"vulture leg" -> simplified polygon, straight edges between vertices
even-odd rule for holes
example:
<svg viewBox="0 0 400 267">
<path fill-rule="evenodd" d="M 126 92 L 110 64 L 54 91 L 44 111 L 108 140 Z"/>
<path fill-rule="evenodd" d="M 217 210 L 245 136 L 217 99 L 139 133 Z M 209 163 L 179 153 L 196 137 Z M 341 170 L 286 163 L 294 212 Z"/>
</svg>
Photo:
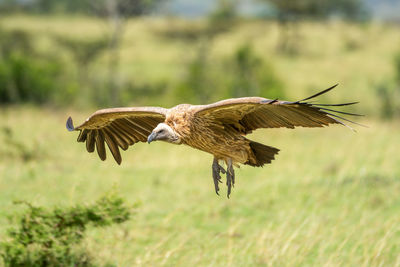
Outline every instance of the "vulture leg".
<svg viewBox="0 0 400 267">
<path fill-rule="evenodd" d="M 214 158 L 212 166 L 212 170 L 213 178 L 215 189 L 216 194 L 219 195 L 218 190 L 219 192 L 219 186 L 218 184 L 222 182 L 221 179 L 220 173 L 222 172 L 224 174 L 226 173 L 225 169 L 221 166 L 219 165 L 218 160 L 218 159 L 214 157 Z"/>
<path fill-rule="evenodd" d="M 229 158 L 226 161 L 227 167 L 226 180 L 227 178 L 226 184 L 228 188 L 227 195 L 228 199 L 229 198 L 231 191 L 232 186 L 234 186 L 235 182 L 235 175 L 232 160 L 233 159 Z"/>
</svg>

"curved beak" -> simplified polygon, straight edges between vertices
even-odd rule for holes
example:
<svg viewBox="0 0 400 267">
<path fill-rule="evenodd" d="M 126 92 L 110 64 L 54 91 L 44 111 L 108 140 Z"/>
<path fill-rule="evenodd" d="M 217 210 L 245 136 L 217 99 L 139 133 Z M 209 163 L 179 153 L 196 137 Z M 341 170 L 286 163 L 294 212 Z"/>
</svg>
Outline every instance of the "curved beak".
<svg viewBox="0 0 400 267">
<path fill-rule="evenodd" d="M 148 136 L 147 141 L 149 144 L 154 140 L 155 140 L 157 134 L 154 132 L 153 132 Z"/>
</svg>

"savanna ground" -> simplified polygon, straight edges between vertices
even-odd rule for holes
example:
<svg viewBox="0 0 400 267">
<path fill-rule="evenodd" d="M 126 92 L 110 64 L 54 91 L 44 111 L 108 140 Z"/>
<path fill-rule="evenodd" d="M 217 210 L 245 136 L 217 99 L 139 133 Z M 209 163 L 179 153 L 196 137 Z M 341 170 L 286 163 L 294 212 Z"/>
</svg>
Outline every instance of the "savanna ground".
<svg viewBox="0 0 400 267">
<path fill-rule="evenodd" d="M 243 167 L 237 171 L 237 182 L 230 199 L 226 198 L 224 185 L 220 197 L 215 195 L 211 175 L 212 156 L 180 145 L 174 146 L 162 143 L 138 144 L 123 153 L 123 164 L 119 166 L 111 160 L 101 162 L 95 154 L 88 154 L 82 144 L 76 143 L 77 134 L 65 131 L 65 120 L 71 114 L 77 124 L 91 113 L 92 109 L 57 108 L 53 107 L 12 106 L 0 108 L 0 237 L 9 226 L 6 217 L 19 211 L 21 207 L 11 204 L 15 200 L 26 200 L 45 207 L 90 202 L 115 186 L 130 203 L 140 202 L 140 206 L 131 220 L 118 226 L 90 232 L 84 243 L 99 263 L 112 262 L 120 266 L 394 266 L 400 266 L 400 184 L 399 121 L 381 121 L 378 117 L 378 105 L 374 88 L 379 83 L 392 79 L 393 73 L 391 60 L 399 45 L 400 31 L 394 27 L 376 24 L 363 25 L 347 25 L 342 23 L 306 24 L 301 26 L 303 54 L 294 58 L 276 54 L 275 49 L 277 31 L 273 23 L 250 22 L 244 24 L 215 40 L 214 53 L 222 57 L 244 39 L 251 39 L 257 51 L 273 62 L 277 73 L 283 78 L 288 99 L 297 99 L 337 82 L 342 85 L 322 99 L 330 102 L 358 100 L 362 102 L 354 110 L 368 115 L 359 121 L 370 126 L 366 128 L 356 126 L 357 132 L 338 126 L 321 129 L 282 129 L 260 130 L 250 137 L 255 140 L 280 148 L 281 152 L 273 164 L 260 168 Z M 125 37 L 122 61 L 123 70 L 140 79 L 153 79 L 180 75 L 182 62 L 192 48 L 183 42 L 161 42 L 147 29 L 164 25 L 158 20 L 130 21 Z M 74 29 L 73 34 L 95 34 L 101 25 L 84 18 L 38 18 L 13 16 L 3 20 L 3 26 L 27 28 L 38 34 Z M 19 146 L 6 141 L 7 131 Z M 161 98 L 150 104 L 164 105 Z M 45 35 L 42 40 L 46 48 Z"/>
</svg>

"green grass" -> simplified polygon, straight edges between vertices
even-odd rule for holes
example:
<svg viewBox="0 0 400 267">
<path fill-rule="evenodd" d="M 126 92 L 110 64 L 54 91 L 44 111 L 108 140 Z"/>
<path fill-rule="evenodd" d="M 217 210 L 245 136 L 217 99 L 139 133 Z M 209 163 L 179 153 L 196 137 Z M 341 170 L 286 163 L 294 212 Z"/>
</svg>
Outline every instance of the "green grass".
<svg viewBox="0 0 400 267">
<path fill-rule="evenodd" d="M 115 185 L 131 204 L 139 200 L 141 205 L 135 217 L 121 226 L 91 231 L 84 243 L 100 262 L 114 262 L 119 266 L 346 266 L 400 266 L 400 225 L 399 221 L 400 203 L 400 162 L 398 133 L 400 129 L 399 124 L 368 121 L 369 128 L 358 128 L 358 134 L 339 126 L 322 129 L 301 129 L 294 130 L 276 129 L 259 131 L 250 138 L 280 148 L 281 152 L 274 163 L 263 168 L 243 167 L 237 171 L 237 183 L 230 200 L 224 196 L 225 186 L 221 197 L 215 196 L 211 175 L 212 156 L 183 146 L 176 146 L 162 143 L 138 144 L 123 153 L 123 164 L 119 166 L 111 160 L 101 162 L 95 154 L 88 154 L 81 143 L 76 143 L 77 134 L 65 131 L 64 124 L 69 111 L 40 110 L 28 107 L 14 108 L 0 110 L 0 126 L 12 129 L 14 139 L 36 150 L 38 157 L 25 163 L 12 148 L 1 142 L 0 151 L 0 237 L 8 226 L 5 217 L 22 209 L 12 204 L 13 200 L 27 200 L 47 207 L 80 203 L 90 203 Z M 77 123 L 90 113 L 71 112 Z"/>
</svg>

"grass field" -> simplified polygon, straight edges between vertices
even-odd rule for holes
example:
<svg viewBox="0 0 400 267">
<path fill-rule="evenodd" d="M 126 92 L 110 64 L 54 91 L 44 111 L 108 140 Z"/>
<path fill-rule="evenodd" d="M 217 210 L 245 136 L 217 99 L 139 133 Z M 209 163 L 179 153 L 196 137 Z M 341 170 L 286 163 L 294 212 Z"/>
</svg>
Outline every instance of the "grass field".
<svg viewBox="0 0 400 267">
<path fill-rule="evenodd" d="M 22 207 L 13 205 L 13 200 L 26 200 L 45 207 L 67 206 L 79 203 L 90 203 L 115 186 L 130 204 L 141 203 L 133 218 L 124 224 L 100 230 L 91 230 L 84 244 L 100 264 L 110 261 L 118 266 L 400 266 L 400 126 L 398 121 L 380 121 L 375 89 L 379 83 L 391 84 L 393 77 L 393 56 L 399 51 L 400 31 L 397 27 L 378 24 L 354 25 L 338 22 L 300 25 L 302 54 L 294 58 L 276 53 L 277 28 L 274 23 L 252 21 L 243 23 L 233 30 L 216 38 L 211 55 L 223 59 L 245 40 L 250 41 L 258 53 L 271 62 L 284 83 L 289 100 L 296 100 L 338 82 L 342 84 L 322 100 L 329 102 L 346 101 L 362 101 L 359 105 L 350 110 L 366 114 L 366 118 L 361 120 L 368 128 L 356 127 L 357 133 L 339 125 L 323 129 L 285 129 L 259 130 L 250 138 L 282 149 L 274 163 L 263 168 L 243 167 L 237 170 L 237 182 L 230 199 L 225 196 L 226 188 L 222 187 L 221 197 L 216 196 L 211 176 L 212 156 L 183 146 L 174 146 L 162 143 L 137 144 L 122 154 L 123 160 L 121 167 L 109 158 L 104 163 L 94 154 L 88 154 L 84 146 L 76 141 L 77 133 L 66 132 L 65 121 L 70 114 L 78 125 L 94 110 L 57 109 L 22 106 L 0 107 L 0 240 L 10 225 L 6 217 L 20 211 Z M 168 42 L 159 38 L 155 33 L 159 28 L 168 27 L 168 23 L 155 19 L 129 20 L 123 44 L 121 62 L 124 75 L 143 80 L 177 79 L 182 76 L 186 62 L 193 53 L 191 45 L 177 40 Z M 79 17 L 40 17 L 12 16 L 1 18 L 0 25 L 7 28 L 24 29 L 33 32 L 41 49 L 52 49 L 48 34 L 101 35 L 105 25 L 95 20 Z M 165 105 L 163 99 L 151 99 L 147 105 Z M 95 70 L 100 70 L 106 58 L 99 58 Z"/>
<path fill-rule="evenodd" d="M 2 235 L 8 224 L 5 218 L 22 208 L 13 206 L 12 201 L 24 199 L 47 207 L 89 202 L 116 186 L 129 203 L 141 202 L 134 218 L 121 226 L 91 232 L 84 243 L 100 262 L 111 261 L 120 266 L 264 266 L 400 266 L 400 225 L 399 221 L 400 203 L 400 163 L 398 134 L 400 127 L 396 124 L 368 121 L 369 128 L 360 128 L 357 134 L 340 126 L 323 129 L 261 130 L 251 138 L 281 148 L 280 154 L 274 163 L 263 168 L 244 167 L 237 171 L 237 184 L 230 199 L 215 195 L 211 177 L 211 156 L 182 146 L 174 146 L 161 143 L 139 144 L 123 154 L 123 163 L 120 167 L 111 160 L 102 163 L 96 155 L 87 153 L 83 145 L 75 142 L 77 135 L 64 130 L 64 123 L 69 112 L 25 108 L 2 109 L 0 115 L 0 128 L 8 127 L 15 134 L 13 138 L 31 149 L 36 149 L 37 158 L 24 162 L 11 146 L 1 144 L 0 214 Z M 78 121 L 87 115 L 83 113 L 72 113 Z"/>
</svg>

